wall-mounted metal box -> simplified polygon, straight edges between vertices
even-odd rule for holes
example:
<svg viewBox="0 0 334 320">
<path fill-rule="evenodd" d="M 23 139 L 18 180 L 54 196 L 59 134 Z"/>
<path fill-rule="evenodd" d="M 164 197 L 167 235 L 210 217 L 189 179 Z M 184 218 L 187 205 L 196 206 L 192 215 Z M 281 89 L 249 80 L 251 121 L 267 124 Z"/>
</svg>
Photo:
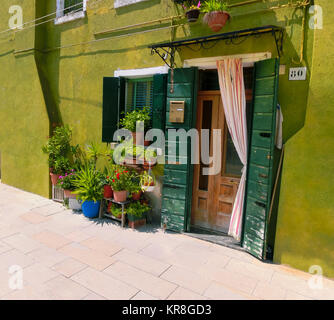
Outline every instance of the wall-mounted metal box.
<svg viewBox="0 0 334 320">
<path fill-rule="evenodd" d="M 184 117 L 185 101 L 170 101 L 169 120 L 169 122 L 174 123 L 183 123 L 184 121 Z"/>
</svg>

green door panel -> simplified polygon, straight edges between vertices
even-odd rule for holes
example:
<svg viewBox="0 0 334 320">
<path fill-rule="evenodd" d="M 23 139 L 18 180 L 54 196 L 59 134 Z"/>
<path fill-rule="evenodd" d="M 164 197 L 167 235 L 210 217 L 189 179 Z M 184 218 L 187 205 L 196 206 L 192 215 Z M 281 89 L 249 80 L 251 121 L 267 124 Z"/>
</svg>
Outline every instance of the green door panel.
<svg viewBox="0 0 334 320">
<path fill-rule="evenodd" d="M 273 99 L 272 95 L 260 95 L 254 97 L 254 113 L 271 113 L 272 111 L 272 99 Z"/>
<path fill-rule="evenodd" d="M 270 163 L 270 159 L 269 159 L 271 152 L 270 154 L 270 150 L 261 148 L 255 147 L 251 145 L 250 156 L 250 162 L 253 164 L 257 164 L 257 165 L 269 167 Z"/>
<path fill-rule="evenodd" d="M 253 130 L 253 135 L 251 143 L 253 147 L 260 147 L 268 149 L 270 149 L 271 141 L 271 131 L 257 130 Z"/>
<path fill-rule="evenodd" d="M 248 195 L 246 199 L 247 203 L 246 208 L 247 214 L 246 218 L 249 215 L 257 217 L 259 219 L 265 220 L 266 218 L 267 206 L 266 199 L 265 201 L 254 198 Z M 246 226 L 247 228 L 247 223 Z"/>
<path fill-rule="evenodd" d="M 164 172 L 164 180 L 162 190 L 162 199 L 161 222 L 164 228 L 178 232 L 189 231 L 192 195 L 192 186 L 193 166 L 190 160 L 190 147 L 189 138 L 187 143 L 181 143 L 173 138 L 168 133 L 168 129 L 183 129 L 187 131 L 196 126 L 197 91 L 198 73 L 197 68 L 184 68 L 182 69 L 174 69 L 174 72 L 169 71 L 168 78 L 167 91 L 165 135 L 166 139 L 166 152 Z M 169 122 L 169 106 L 171 101 L 185 101 L 184 123 L 173 123 Z M 187 153 L 182 153 L 179 148 L 187 150 Z M 171 163 L 172 157 L 176 157 Z M 179 158 L 180 154 L 185 156 Z M 174 146 L 177 147 L 175 152 Z M 185 163 L 178 164 L 182 161 Z"/>
<path fill-rule="evenodd" d="M 265 184 L 268 183 L 269 172 L 269 168 L 253 164 L 251 164 L 249 165 L 248 176 L 248 180 L 250 181 L 254 181 Z"/>
<path fill-rule="evenodd" d="M 250 215 L 246 217 L 247 224 L 245 225 L 247 229 L 246 231 L 247 233 L 263 240 L 264 240 L 265 234 L 265 224 L 264 220 L 260 219 L 259 220 L 256 216 L 252 216 Z"/>
<path fill-rule="evenodd" d="M 253 130 L 260 130 L 271 131 L 272 127 L 272 122 L 273 114 L 271 113 L 256 113 L 255 111 L 253 119 Z"/>
<path fill-rule="evenodd" d="M 255 63 L 255 68 L 254 73 L 255 79 L 253 91 L 253 114 L 251 128 L 251 136 L 249 146 L 246 187 L 246 193 L 244 211 L 242 243 L 243 247 L 254 256 L 261 259 L 266 259 L 268 216 L 271 199 L 273 180 L 273 167 L 275 138 L 277 98 L 279 71 L 279 59 L 270 59 Z"/>
<path fill-rule="evenodd" d="M 265 201 L 267 198 L 268 189 L 268 185 L 267 184 L 256 182 L 258 181 L 249 180 L 249 184 L 248 195 L 261 201 Z"/>
</svg>

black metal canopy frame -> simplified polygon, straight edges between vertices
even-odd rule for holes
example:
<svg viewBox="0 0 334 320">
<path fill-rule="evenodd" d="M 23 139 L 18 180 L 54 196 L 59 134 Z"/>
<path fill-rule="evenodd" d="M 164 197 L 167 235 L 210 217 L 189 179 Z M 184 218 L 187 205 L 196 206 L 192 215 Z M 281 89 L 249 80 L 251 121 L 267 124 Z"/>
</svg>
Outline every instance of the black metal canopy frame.
<svg viewBox="0 0 334 320">
<path fill-rule="evenodd" d="M 158 54 L 161 58 L 171 69 L 175 68 L 175 61 L 174 59 L 176 50 L 180 49 L 180 47 L 185 46 L 191 48 L 190 46 L 198 44 L 200 46 L 199 49 L 209 49 L 216 45 L 218 41 L 225 40 L 225 44 L 233 44 L 237 45 L 246 40 L 249 36 L 253 36 L 258 37 L 264 34 L 271 34 L 275 40 L 277 52 L 279 57 L 281 57 L 283 53 L 283 45 L 284 29 L 280 27 L 270 25 L 266 26 L 235 31 L 200 37 L 185 39 L 171 42 L 161 43 L 148 46 L 151 50 L 151 54 Z M 205 47 L 204 44 L 209 42 L 215 42 L 211 47 Z"/>
</svg>

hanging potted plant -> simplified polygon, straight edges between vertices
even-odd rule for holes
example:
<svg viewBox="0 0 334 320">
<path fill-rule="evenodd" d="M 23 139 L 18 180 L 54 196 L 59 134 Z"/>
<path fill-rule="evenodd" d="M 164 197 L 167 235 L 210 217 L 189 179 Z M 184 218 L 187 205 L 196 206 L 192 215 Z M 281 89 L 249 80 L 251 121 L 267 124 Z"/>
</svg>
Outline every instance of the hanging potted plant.
<svg viewBox="0 0 334 320">
<path fill-rule="evenodd" d="M 128 170 L 117 170 L 119 171 L 115 171 L 115 174 L 112 180 L 112 185 L 114 196 L 114 200 L 117 202 L 125 202 L 127 198 L 127 193 L 131 187 L 131 181 L 130 177 L 129 172 Z"/>
<path fill-rule="evenodd" d="M 82 210 L 85 216 L 89 218 L 94 218 L 98 216 L 100 205 L 100 201 L 103 197 L 103 179 L 101 179 L 101 173 L 95 169 L 93 165 L 85 165 L 76 175 L 76 177 L 73 182 L 75 187 L 75 191 L 73 193 L 77 195 L 80 200 L 82 200 Z"/>
<path fill-rule="evenodd" d="M 126 209 L 127 219 L 128 217 L 128 223 L 129 227 L 134 228 L 145 225 L 146 223 L 146 215 L 150 208 L 147 204 L 142 204 L 142 203 L 138 201 L 129 204 Z"/>
<path fill-rule="evenodd" d="M 145 129 L 148 129 L 150 122 L 151 118 L 149 114 L 150 112 L 150 108 L 148 107 L 143 107 L 143 109 L 134 110 L 125 114 L 124 118 L 120 120 L 120 125 L 121 127 L 130 131 L 132 135 L 133 139 L 133 143 L 136 144 L 139 142 L 145 143 L 144 141 L 144 137 Z"/>
<path fill-rule="evenodd" d="M 198 20 L 200 13 L 200 9 L 201 3 L 200 1 L 192 0 L 191 0 L 184 1 L 183 6 L 183 7 L 186 11 L 186 13 L 185 14 L 188 20 L 188 22 L 195 22 Z"/>
<path fill-rule="evenodd" d="M 140 181 L 141 187 L 143 192 L 153 192 L 155 187 L 155 181 L 153 176 L 149 175 L 147 171 L 145 171 L 141 176 Z"/>
<path fill-rule="evenodd" d="M 217 0 L 206 0 L 201 7 L 202 12 L 206 12 L 203 18 L 203 22 L 209 26 L 212 31 L 217 32 L 221 30 L 225 25 L 228 20 L 230 19 L 230 15 L 228 12 L 228 5 L 226 2 Z"/>
</svg>

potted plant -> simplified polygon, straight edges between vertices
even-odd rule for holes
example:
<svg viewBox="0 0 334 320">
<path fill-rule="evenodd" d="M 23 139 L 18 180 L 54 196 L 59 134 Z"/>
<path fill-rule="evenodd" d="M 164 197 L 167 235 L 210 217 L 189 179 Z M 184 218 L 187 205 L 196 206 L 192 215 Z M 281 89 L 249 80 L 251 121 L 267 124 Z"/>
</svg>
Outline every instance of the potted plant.
<svg viewBox="0 0 334 320">
<path fill-rule="evenodd" d="M 149 175 L 147 171 L 144 171 L 144 172 L 141 176 L 140 180 L 141 188 L 143 192 L 153 192 L 155 184 L 154 178 L 150 175 Z"/>
<path fill-rule="evenodd" d="M 80 200 L 82 200 L 82 210 L 85 216 L 89 218 L 93 218 L 98 216 L 100 205 L 100 201 L 103 197 L 103 179 L 101 179 L 101 173 L 95 169 L 93 165 L 86 164 L 77 174 L 73 182 L 75 187 L 75 191 L 73 193 L 77 195 Z"/>
<path fill-rule="evenodd" d="M 153 148 L 149 148 L 145 150 L 144 157 L 141 158 L 143 166 L 144 169 L 147 170 L 151 167 L 155 166 L 157 161 L 157 153 Z"/>
<path fill-rule="evenodd" d="M 188 22 L 196 22 L 198 19 L 200 14 L 200 10 L 201 2 L 196 0 L 188 0 L 183 2 L 183 7 L 186 11 L 186 13 L 185 14 L 188 20 Z"/>
<path fill-rule="evenodd" d="M 212 31 L 217 32 L 223 28 L 228 20 L 230 19 L 230 15 L 228 12 L 228 5 L 226 2 L 217 0 L 206 0 L 201 7 L 202 12 L 206 12 L 203 18 L 203 22 L 207 24 L 211 29 Z"/>
<path fill-rule="evenodd" d="M 129 227 L 133 228 L 137 228 L 138 227 L 146 224 L 146 215 L 150 208 L 147 204 L 142 204 L 141 202 L 137 201 L 129 204 L 126 209 L 127 219 L 128 217 L 128 223 Z"/>
<path fill-rule="evenodd" d="M 114 176 L 112 180 L 112 185 L 114 196 L 114 200 L 117 202 L 125 202 L 127 198 L 127 193 L 129 190 L 131 186 L 131 180 L 130 175 L 128 170 L 116 170 Z"/>
<path fill-rule="evenodd" d="M 56 185 L 58 181 L 60 175 L 63 175 L 68 169 L 70 165 L 69 157 L 71 152 L 71 148 L 70 144 L 72 132 L 68 126 L 63 126 L 59 127 L 56 127 L 52 135 L 47 142 L 42 148 L 43 153 L 48 154 L 49 158 L 48 160 L 52 185 Z"/>
<path fill-rule="evenodd" d="M 149 128 L 151 118 L 149 114 L 150 112 L 150 108 L 148 107 L 143 107 L 143 109 L 139 109 L 131 111 L 126 113 L 123 119 L 120 120 L 120 126 L 130 131 L 132 135 L 133 139 L 133 143 L 135 144 L 139 141 L 144 141 L 144 135 L 145 129 Z M 139 131 L 137 133 L 137 121 L 138 123 L 138 127 Z"/>
<path fill-rule="evenodd" d="M 103 197 L 106 198 L 111 199 L 113 196 L 113 190 L 111 185 L 112 183 L 112 179 L 109 175 L 104 178 L 104 192 Z"/>
<path fill-rule="evenodd" d="M 140 181 L 140 177 L 142 177 L 137 172 L 133 172 L 131 178 L 131 183 L 130 190 L 129 190 L 132 195 L 132 199 L 136 201 L 140 200 L 142 192 Z"/>
<path fill-rule="evenodd" d="M 71 169 L 69 173 L 66 172 L 64 176 L 59 176 L 58 183 L 57 181 L 57 186 L 62 187 L 60 188 L 64 189 L 64 194 L 65 198 L 75 198 L 76 196 L 73 192 L 75 188 L 74 183 L 74 181 L 76 174 L 74 169 Z"/>
<path fill-rule="evenodd" d="M 115 218 L 120 219 L 122 218 L 122 209 L 118 206 L 117 206 L 110 202 L 108 206 L 108 212 L 112 214 Z"/>
</svg>

